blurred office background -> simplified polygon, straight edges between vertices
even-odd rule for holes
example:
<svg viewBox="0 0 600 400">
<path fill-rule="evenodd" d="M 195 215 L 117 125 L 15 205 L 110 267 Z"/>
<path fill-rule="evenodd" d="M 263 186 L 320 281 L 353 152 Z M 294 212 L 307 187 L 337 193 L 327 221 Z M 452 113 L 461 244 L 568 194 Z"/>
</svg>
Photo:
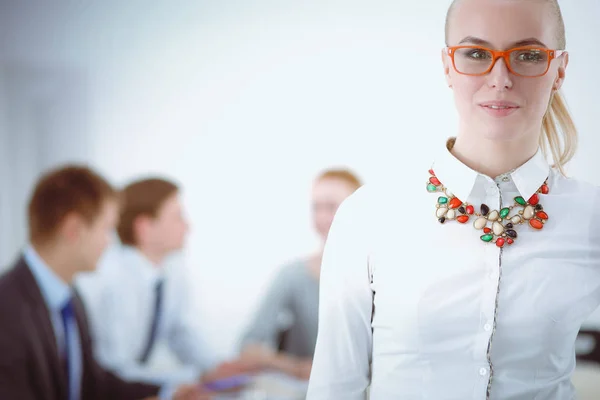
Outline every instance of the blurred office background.
<svg viewBox="0 0 600 400">
<path fill-rule="evenodd" d="M 184 256 L 197 284 L 198 315 L 204 322 L 212 345 L 221 352 L 233 352 L 239 336 L 278 267 L 298 255 L 311 251 L 318 243 L 310 225 L 309 190 L 313 177 L 328 166 L 347 166 L 358 172 L 364 181 L 386 180 L 393 185 L 406 175 L 424 173 L 415 166 L 424 164 L 454 131 L 456 120 L 451 93 L 444 81 L 440 56 L 447 0 L 421 1 L 207 1 L 75 1 L 0 1 L 0 269 L 11 263 L 26 240 L 25 203 L 35 179 L 46 169 L 72 160 L 90 163 L 117 185 L 150 173 L 160 173 L 181 182 L 192 229 Z M 600 185 L 598 109 L 600 53 L 593 48 L 600 35 L 600 3 L 596 0 L 561 1 L 567 28 L 568 46 L 571 56 L 564 92 L 581 133 L 580 150 L 567 172 Z M 600 316 L 592 318 L 587 324 L 600 328 Z"/>
</svg>

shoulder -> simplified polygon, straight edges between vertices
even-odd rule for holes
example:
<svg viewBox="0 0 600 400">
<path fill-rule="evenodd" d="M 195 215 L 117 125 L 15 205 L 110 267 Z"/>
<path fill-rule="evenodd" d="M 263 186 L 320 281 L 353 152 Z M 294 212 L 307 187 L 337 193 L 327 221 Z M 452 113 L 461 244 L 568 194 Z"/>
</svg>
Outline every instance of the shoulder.
<svg viewBox="0 0 600 400">
<path fill-rule="evenodd" d="M 23 293 L 20 285 L 22 281 L 24 272 L 23 268 L 27 268 L 25 264 L 21 262 L 17 262 L 1 275 L 0 276 L 0 305 L 10 305 L 11 308 L 18 307 L 22 302 Z M 36 284 L 33 280 L 30 284 Z"/>
<path fill-rule="evenodd" d="M 565 198 L 574 207 L 591 207 L 596 214 L 600 214 L 600 186 L 596 185 L 584 180 L 572 177 L 566 177 L 556 173 L 552 176 L 552 183 L 555 189 L 551 189 L 553 195 L 557 195 Z"/>
<path fill-rule="evenodd" d="M 28 303 L 26 300 L 21 283 L 23 271 L 16 265 L 6 272 L 0 278 L 0 327 L 2 342 L 10 341 L 18 338 L 21 334 L 22 322 L 28 312 Z"/>
<path fill-rule="evenodd" d="M 287 263 L 280 267 L 277 271 L 273 280 L 273 284 L 279 285 L 284 284 L 292 284 L 302 278 L 306 274 L 307 268 L 307 260 L 303 258 L 298 258 Z"/>
</svg>

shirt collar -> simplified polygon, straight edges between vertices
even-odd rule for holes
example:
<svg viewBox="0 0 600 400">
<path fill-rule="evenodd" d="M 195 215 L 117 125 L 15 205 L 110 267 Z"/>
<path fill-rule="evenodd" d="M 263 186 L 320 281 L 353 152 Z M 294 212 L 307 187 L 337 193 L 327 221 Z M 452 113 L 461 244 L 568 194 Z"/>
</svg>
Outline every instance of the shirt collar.
<svg viewBox="0 0 600 400">
<path fill-rule="evenodd" d="M 72 296 L 70 286 L 63 281 L 45 262 L 34 249 L 32 245 L 28 245 L 24 251 L 23 256 L 33 275 L 41 291 L 46 303 L 51 310 L 60 311 Z"/>
<path fill-rule="evenodd" d="M 124 245 L 122 250 L 124 259 L 124 268 L 129 268 L 133 270 L 143 278 L 153 282 L 157 282 L 164 279 L 164 270 L 163 265 L 156 265 L 149 260 L 140 250 L 133 246 Z"/>
<path fill-rule="evenodd" d="M 452 137 L 447 140 L 445 148 L 440 153 L 433 164 L 432 168 L 436 176 L 450 192 L 463 201 L 467 201 L 473 191 L 477 178 L 481 176 L 485 179 L 491 182 L 498 181 L 500 177 L 492 178 L 478 173 L 459 161 L 450 151 L 456 139 Z M 550 167 L 544 156 L 542 151 L 538 148 L 536 154 L 521 166 L 514 170 L 500 176 L 509 176 L 513 181 L 519 193 L 523 198 L 528 199 L 536 192 L 548 177 L 550 172 Z"/>
</svg>

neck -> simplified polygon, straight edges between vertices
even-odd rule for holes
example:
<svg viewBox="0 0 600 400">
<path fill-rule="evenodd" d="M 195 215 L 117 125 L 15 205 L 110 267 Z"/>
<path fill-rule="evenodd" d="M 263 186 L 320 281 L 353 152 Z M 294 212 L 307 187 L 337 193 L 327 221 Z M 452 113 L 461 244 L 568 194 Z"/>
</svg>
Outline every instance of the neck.
<svg viewBox="0 0 600 400">
<path fill-rule="evenodd" d="M 155 267 L 159 267 L 163 262 L 166 256 L 164 252 L 151 248 L 148 246 L 137 246 L 137 248 Z"/>
<path fill-rule="evenodd" d="M 35 251 L 44 262 L 62 281 L 71 286 L 71 284 L 77 271 L 73 266 L 73 257 L 66 252 L 53 245 L 32 245 Z"/>
<path fill-rule="evenodd" d="M 470 168 L 489 177 L 494 178 L 504 173 L 508 172 L 521 166 L 534 156 L 539 147 L 538 137 L 534 135 L 524 135 L 523 140 L 507 141 L 500 141 L 488 140 L 480 135 L 465 133 L 459 135 L 450 150 L 455 157 Z"/>
<path fill-rule="evenodd" d="M 318 280 L 320 277 L 321 266 L 323 253 L 323 249 L 321 246 L 317 252 L 310 256 L 308 264 L 310 272 L 313 277 Z"/>
</svg>

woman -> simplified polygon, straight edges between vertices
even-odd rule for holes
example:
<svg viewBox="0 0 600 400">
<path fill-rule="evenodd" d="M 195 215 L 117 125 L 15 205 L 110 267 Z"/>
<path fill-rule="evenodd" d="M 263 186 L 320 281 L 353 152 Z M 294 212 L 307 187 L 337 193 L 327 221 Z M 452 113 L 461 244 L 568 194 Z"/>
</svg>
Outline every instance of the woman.
<svg viewBox="0 0 600 400">
<path fill-rule="evenodd" d="M 562 167 L 573 155 L 577 135 L 560 93 L 568 61 L 562 16 L 556 0 L 455 0 L 448 14 L 443 62 L 448 85 L 453 90 L 460 123 L 456 134 L 416 179 L 404 173 L 399 191 L 364 187 L 344 202 L 337 213 L 325 248 L 321 278 L 319 332 L 307 399 L 364 399 L 369 385 L 371 400 L 406 399 L 530 399 L 561 400 L 574 398 L 575 392 L 569 378 L 575 366 L 574 342 L 580 325 L 600 302 L 600 189 L 564 176 Z M 543 150 L 553 156 L 555 166 L 549 167 Z"/>
<path fill-rule="evenodd" d="M 242 359 L 259 368 L 279 371 L 304 380 L 309 379 L 317 333 L 320 267 L 323 247 L 336 211 L 340 204 L 357 189 L 361 186 L 359 179 L 349 170 L 331 169 L 323 172 L 315 181 L 312 190 L 313 225 L 321 240 L 321 245 L 316 254 L 301 259 L 283 267 L 271 286 L 242 341 Z"/>
</svg>

